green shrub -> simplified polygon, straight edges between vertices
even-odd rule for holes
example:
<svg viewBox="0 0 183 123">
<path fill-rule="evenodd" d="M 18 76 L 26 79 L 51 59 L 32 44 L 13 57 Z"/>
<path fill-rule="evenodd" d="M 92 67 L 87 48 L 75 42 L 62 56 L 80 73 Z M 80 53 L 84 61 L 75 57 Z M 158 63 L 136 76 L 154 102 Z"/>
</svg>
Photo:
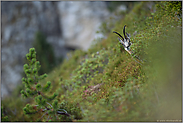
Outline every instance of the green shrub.
<svg viewBox="0 0 183 123">
<path fill-rule="evenodd" d="M 167 11 L 166 14 L 171 14 L 172 16 L 177 15 L 181 16 L 182 14 L 182 1 L 164 1 L 162 2 L 160 3 L 162 4 L 157 4 L 157 8 L 161 9 L 163 11 Z"/>
<path fill-rule="evenodd" d="M 49 80 L 44 86 L 39 83 L 39 81 L 47 77 L 47 74 L 39 75 L 38 74 L 38 70 L 39 70 L 41 66 L 39 62 L 39 61 L 36 60 L 36 52 L 34 48 L 30 48 L 28 55 L 27 53 L 26 55 L 28 62 L 28 64 L 25 64 L 24 67 L 24 71 L 26 75 L 26 78 L 24 78 L 23 76 L 22 81 L 25 86 L 26 90 L 22 90 L 21 93 L 23 97 L 27 98 L 29 97 L 34 98 L 35 102 L 35 104 L 33 105 L 27 104 L 23 109 L 24 113 L 29 116 L 33 114 L 37 114 L 37 116 L 41 116 L 37 118 L 39 119 L 34 119 L 32 120 L 41 121 L 47 121 L 51 120 L 53 121 L 58 120 L 60 119 L 59 114 L 62 115 L 71 116 L 63 108 L 62 110 L 64 111 L 60 111 L 58 101 L 59 100 L 55 99 L 58 94 L 55 92 L 50 96 L 44 94 L 49 91 L 50 91 L 51 83 Z M 42 117 L 41 115 L 42 113 Z"/>
</svg>

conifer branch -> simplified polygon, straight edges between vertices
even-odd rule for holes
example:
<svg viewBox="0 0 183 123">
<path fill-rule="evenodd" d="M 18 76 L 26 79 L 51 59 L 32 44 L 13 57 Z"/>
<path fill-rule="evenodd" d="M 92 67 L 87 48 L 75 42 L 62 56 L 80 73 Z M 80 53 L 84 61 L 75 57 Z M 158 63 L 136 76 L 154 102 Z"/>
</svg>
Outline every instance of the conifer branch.
<svg viewBox="0 0 183 123">
<path fill-rule="evenodd" d="M 28 115 L 45 112 L 41 117 L 40 119 L 42 119 L 45 114 L 48 114 L 48 116 L 47 120 L 49 120 L 51 115 L 51 120 L 52 118 L 52 117 L 56 117 L 56 119 L 58 119 L 57 114 L 66 115 L 64 116 L 69 116 L 71 115 L 66 112 L 68 111 L 64 112 L 58 111 L 62 109 L 58 109 L 58 100 L 55 99 L 57 95 L 56 93 L 50 96 L 46 96 L 44 92 L 48 92 L 51 86 L 51 82 L 47 82 L 45 86 L 42 87 L 39 81 L 47 77 L 47 74 L 44 74 L 39 76 L 38 73 L 39 68 L 40 70 L 40 65 L 39 61 L 36 60 L 36 53 L 34 48 L 30 48 L 28 55 L 27 53 L 26 55 L 28 62 L 28 64 L 25 64 L 24 67 L 24 71 L 26 75 L 26 78 L 24 78 L 23 76 L 22 81 L 25 86 L 26 90 L 21 90 L 21 92 L 22 96 L 26 98 L 29 97 L 35 97 L 35 102 L 38 104 L 34 106 L 32 106 L 28 104 L 23 109 L 24 113 L 27 115 Z M 53 101 L 52 105 L 49 103 L 47 102 L 49 101 Z M 46 105 L 47 104 L 51 107 L 47 107 Z M 44 107 L 45 107 L 45 109 L 41 108 Z"/>
</svg>

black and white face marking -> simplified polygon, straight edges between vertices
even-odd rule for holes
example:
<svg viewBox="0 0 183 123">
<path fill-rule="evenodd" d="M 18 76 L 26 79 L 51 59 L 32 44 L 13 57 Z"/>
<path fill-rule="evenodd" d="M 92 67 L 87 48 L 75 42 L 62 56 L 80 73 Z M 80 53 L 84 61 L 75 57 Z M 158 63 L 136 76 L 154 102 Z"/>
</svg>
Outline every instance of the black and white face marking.
<svg viewBox="0 0 183 123">
<path fill-rule="evenodd" d="M 125 30 L 126 24 L 123 29 L 124 38 L 117 32 L 113 31 L 113 33 L 115 33 L 119 36 L 118 39 L 123 46 L 124 46 L 125 50 L 129 50 L 131 45 L 129 34 L 128 35 L 127 31 L 125 36 Z"/>
</svg>

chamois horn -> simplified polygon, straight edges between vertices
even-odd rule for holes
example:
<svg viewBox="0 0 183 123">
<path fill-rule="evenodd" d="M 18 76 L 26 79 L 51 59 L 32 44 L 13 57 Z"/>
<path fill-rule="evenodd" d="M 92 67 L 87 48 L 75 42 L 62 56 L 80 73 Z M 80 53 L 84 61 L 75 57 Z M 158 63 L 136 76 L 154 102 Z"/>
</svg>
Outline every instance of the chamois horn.
<svg viewBox="0 0 183 123">
<path fill-rule="evenodd" d="M 124 38 L 117 32 L 113 31 L 113 33 L 115 33 L 122 38 L 122 39 L 124 42 Z"/>
<path fill-rule="evenodd" d="M 127 36 L 125 34 L 125 30 L 126 24 L 123 29 L 123 33 L 126 40 L 127 38 Z"/>
</svg>

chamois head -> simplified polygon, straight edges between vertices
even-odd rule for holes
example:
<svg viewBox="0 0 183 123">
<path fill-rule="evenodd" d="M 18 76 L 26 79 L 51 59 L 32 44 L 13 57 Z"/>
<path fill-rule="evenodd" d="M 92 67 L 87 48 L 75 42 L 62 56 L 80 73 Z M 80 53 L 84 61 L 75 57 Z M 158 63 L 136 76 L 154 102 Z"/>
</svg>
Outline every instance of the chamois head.
<svg viewBox="0 0 183 123">
<path fill-rule="evenodd" d="M 120 37 L 118 38 L 122 45 L 124 46 L 125 50 L 127 50 L 125 49 L 129 50 L 129 48 L 131 45 L 129 34 L 126 32 L 125 34 L 125 30 L 126 24 L 123 29 L 124 39 L 118 32 L 114 31 L 112 32 L 115 33 Z"/>
</svg>

